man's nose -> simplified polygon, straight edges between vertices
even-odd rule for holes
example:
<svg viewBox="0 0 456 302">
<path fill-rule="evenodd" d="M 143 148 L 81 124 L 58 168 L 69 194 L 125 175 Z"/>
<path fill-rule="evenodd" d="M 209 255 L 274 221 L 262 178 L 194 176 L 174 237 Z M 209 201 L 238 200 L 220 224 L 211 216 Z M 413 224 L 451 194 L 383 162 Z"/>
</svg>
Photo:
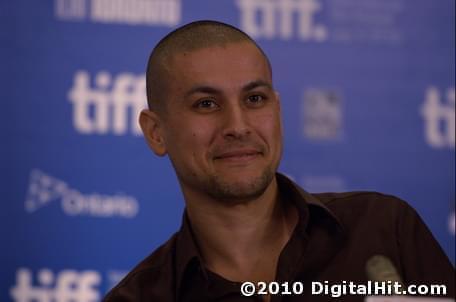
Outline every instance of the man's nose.
<svg viewBox="0 0 456 302">
<path fill-rule="evenodd" d="M 234 105 L 230 105 L 225 107 L 223 111 L 223 131 L 222 133 L 223 137 L 230 139 L 241 139 L 247 136 L 251 133 L 251 129 L 249 120 L 249 116 L 246 108 L 242 108 L 240 105 L 236 104 Z"/>
</svg>

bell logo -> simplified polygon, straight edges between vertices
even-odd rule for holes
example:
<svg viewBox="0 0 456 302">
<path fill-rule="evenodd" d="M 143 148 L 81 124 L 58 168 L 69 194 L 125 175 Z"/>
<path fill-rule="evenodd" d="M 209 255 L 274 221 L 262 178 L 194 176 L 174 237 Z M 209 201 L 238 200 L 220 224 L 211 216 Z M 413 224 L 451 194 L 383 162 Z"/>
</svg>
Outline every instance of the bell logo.
<svg viewBox="0 0 456 302">
<path fill-rule="evenodd" d="M 169 26 L 174 26 L 178 25 L 181 19 L 181 11 L 182 9 L 181 0 L 54 0 L 54 13 L 57 18 L 64 21 L 80 21 L 89 20 L 96 23 L 113 24 L 141 25 L 160 26 L 158 25 Z"/>
<path fill-rule="evenodd" d="M 332 141 L 336 141 L 343 138 L 343 119 L 342 98 L 339 92 L 331 91 L 333 90 L 309 88 L 304 91 L 304 95 L 302 101 L 302 132 L 304 137 L 309 140 Z"/>
<path fill-rule="evenodd" d="M 29 269 L 22 268 L 17 271 L 16 278 L 16 285 L 10 290 L 10 294 L 14 301 L 19 302 L 46 302 L 50 301 L 59 302 L 92 302 L 99 301 L 101 297 L 100 291 L 96 287 L 100 285 L 101 277 L 99 273 L 95 271 L 87 271 L 79 272 L 72 270 L 63 270 L 57 276 L 50 269 L 43 269 L 37 272 L 37 285 L 34 286 L 32 280 L 32 273 Z"/>
<path fill-rule="evenodd" d="M 293 25 L 295 23 L 294 16 L 297 16 L 297 35 L 300 40 L 307 41 L 313 40 L 320 42 L 327 39 L 327 28 L 320 24 L 315 24 L 314 19 L 315 14 L 322 8 L 319 0 L 237 0 L 237 4 L 241 12 L 241 27 L 254 38 L 263 38 L 272 39 L 276 37 L 285 40 L 292 39 L 295 35 Z"/>
<path fill-rule="evenodd" d="M 426 142 L 432 147 L 437 148 L 455 148 L 455 88 L 449 88 L 446 93 L 446 103 L 442 102 L 442 97 L 440 91 L 436 87 L 432 86 L 427 89 L 424 103 L 421 108 L 421 113 L 424 119 L 425 125 L 424 133 Z"/>
<path fill-rule="evenodd" d="M 144 76 L 138 76 L 127 73 L 123 73 L 114 78 L 108 72 L 100 72 L 95 77 L 95 87 L 91 88 L 89 74 L 85 71 L 77 71 L 74 78 L 74 83 L 68 95 L 70 101 L 73 105 L 73 123 L 76 130 L 82 134 L 106 134 L 111 133 L 115 135 L 125 135 L 129 130 L 132 135 L 139 136 L 141 132 L 137 121 L 140 111 L 143 109 L 146 102 L 146 95 L 145 80 Z"/>
</svg>

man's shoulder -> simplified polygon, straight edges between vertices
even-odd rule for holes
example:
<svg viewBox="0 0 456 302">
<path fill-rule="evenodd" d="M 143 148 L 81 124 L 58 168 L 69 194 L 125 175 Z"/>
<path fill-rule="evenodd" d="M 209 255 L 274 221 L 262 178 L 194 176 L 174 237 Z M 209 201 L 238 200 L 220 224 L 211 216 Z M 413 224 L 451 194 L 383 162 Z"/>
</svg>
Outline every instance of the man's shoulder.
<svg viewBox="0 0 456 302">
<path fill-rule="evenodd" d="M 113 288 L 110 291 L 103 300 L 107 302 L 116 301 L 139 301 L 145 290 L 153 291 L 160 286 L 162 293 L 167 290 L 161 286 L 170 286 L 173 272 L 169 270 L 172 266 L 174 248 L 176 243 L 177 233 L 175 233 L 171 238 L 155 250 L 138 264 Z M 150 294 L 148 295 L 155 296 Z"/>
<path fill-rule="evenodd" d="M 380 202 L 390 202 L 389 206 L 407 206 L 407 203 L 398 197 L 392 195 L 379 192 L 371 191 L 350 191 L 352 192 L 330 193 L 313 193 L 311 194 L 317 198 L 326 205 L 331 205 L 335 203 L 349 203 L 362 203 L 366 205 L 371 205 Z"/>
<path fill-rule="evenodd" d="M 417 217 L 417 213 L 407 202 L 395 196 L 378 192 L 368 191 L 352 191 L 354 192 L 334 193 L 323 193 L 311 194 L 316 198 L 337 217 L 340 219 L 343 224 L 361 220 L 369 220 L 372 222 L 378 220 L 383 221 L 382 226 L 389 222 L 398 222 L 401 216 Z"/>
<path fill-rule="evenodd" d="M 340 216 L 346 214 L 365 213 L 371 211 L 375 212 L 379 211 L 388 212 L 392 214 L 400 214 L 406 212 L 415 213 L 414 209 L 405 201 L 395 196 L 388 194 L 372 191 L 361 191 L 339 192 L 334 193 L 330 192 L 324 193 L 309 193 L 284 175 L 278 173 L 277 177 L 280 186 L 283 190 L 284 194 L 289 194 L 289 192 L 297 193 L 299 197 L 298 199 L 306 200 L 308 205 L 325 208 L 331 212 L 336 216 Z M 286 195 L 289 196 L 297 196 L 295 195 Z"/>
<path fill-rule="evenodd" d="M 333 193 L 313 193 L 312 195 L 322 202 L 326 206 L 332 208 L 336 208 L 340 206 L 344 206 L 348 204 L 353 205 L 359 205 L 360 208 L 368 207 L 397 208 L 410 207 L 405 201 L 393 195 L 372 191 L 349 191 L 351 192 Z"/>
</svg>

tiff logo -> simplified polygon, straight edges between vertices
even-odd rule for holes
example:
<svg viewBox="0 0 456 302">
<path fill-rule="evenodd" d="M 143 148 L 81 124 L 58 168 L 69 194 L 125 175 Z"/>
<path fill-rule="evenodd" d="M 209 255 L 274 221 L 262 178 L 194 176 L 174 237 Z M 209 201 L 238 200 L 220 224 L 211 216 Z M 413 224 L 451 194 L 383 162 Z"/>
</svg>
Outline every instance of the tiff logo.
<svg viewBox="0 0 456 302">
<path fill-rule="evenodd" d="M 50 270 L 45 268 L 38 271 L 37 276 L 37 285 L 33 286 L 32 273 L 30 269 L 20 268 L 16 274 L 16 284 L 10 290 L 10 294 L 14 301 L 19 302 L 92 302 L 99 301 L 101 297 L 100 291 L 96 288 L 100 285 L 101 277 L 99 273 L 95 271 L 88 271 L 78 272 L 74 270 L 63 270 L 57 276 Z"/>
<path fill-rule="evenodd" d="M 145 77 L 126 73 L 119 74 L 114 78 L 107 72 L 99 72 L 95 77 L 93 86 L 91 85 L 90 76 L 87 71 L 79 71 L 75 74 L 73 86 L 69 92 L 68 96 L 70 101 L 73 105 L 73 124 L 76 130 L 82 134 L 97 134 L 101 135 L 111 133 L 115 135 L 124 135 L 128 132 L 134 135 L 140 135 L 141 131 L 137 121 L 140 112 L 144 107 L 146 99 Z"/>
<path fill-rule="evenodd" d="M 304 41 L 325 41 L 328 35 L 327 28 L 323 25 L 315 23 L 314 18 L 317 12 L 321 10 L 321 5 L 320 0 L 237 0 L 237 4 L 241 12 L 241 25 L 242 29 L 255 38 L 263 38 L 272 39 L 277 37 L 284 40 L 288 40 L 296 36 L 293 23 L 297 22 L 297 34 L 298 38 Z M 295 22 L 295 15 L 297 19 Z"/>
<path fill-rule="evenodd" d="M 425 125 L 424 133 L 426 142 L 431 146 L 435 148 L 443 148 L 447 147 L 455 149 L 455 89 L 454 87 L 447 89 L 445 97 L 446 103 L 442 100 L 441 92 L 435 86 L 430 86 L 426 92 L 424 103 L 421 107 L 421 113 L 424 119 Z"/>
</svg>

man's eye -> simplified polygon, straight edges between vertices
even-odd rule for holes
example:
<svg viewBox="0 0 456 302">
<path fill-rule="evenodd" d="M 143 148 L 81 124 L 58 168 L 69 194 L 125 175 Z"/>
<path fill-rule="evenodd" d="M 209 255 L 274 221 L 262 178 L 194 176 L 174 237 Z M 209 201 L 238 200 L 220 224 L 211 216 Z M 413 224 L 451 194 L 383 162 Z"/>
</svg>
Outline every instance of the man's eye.
<svg viewBox="0 0 456 302">
<path fill-rule="evenodd" d="M 265 97 L 261 95 L 252 95 L 248 97 L 248 103 L 251 105 L 258 106 L 262 104 L 265 100 Z"/>
<path fill-rule="evenodd" d="M 218 105 L 212 100 L 208 99 L 204 99 L 204 100 L 199 101 L 193 106 L 196 108 L 210 109 L 214 109 L 218 107 Z"/>
</svg>

